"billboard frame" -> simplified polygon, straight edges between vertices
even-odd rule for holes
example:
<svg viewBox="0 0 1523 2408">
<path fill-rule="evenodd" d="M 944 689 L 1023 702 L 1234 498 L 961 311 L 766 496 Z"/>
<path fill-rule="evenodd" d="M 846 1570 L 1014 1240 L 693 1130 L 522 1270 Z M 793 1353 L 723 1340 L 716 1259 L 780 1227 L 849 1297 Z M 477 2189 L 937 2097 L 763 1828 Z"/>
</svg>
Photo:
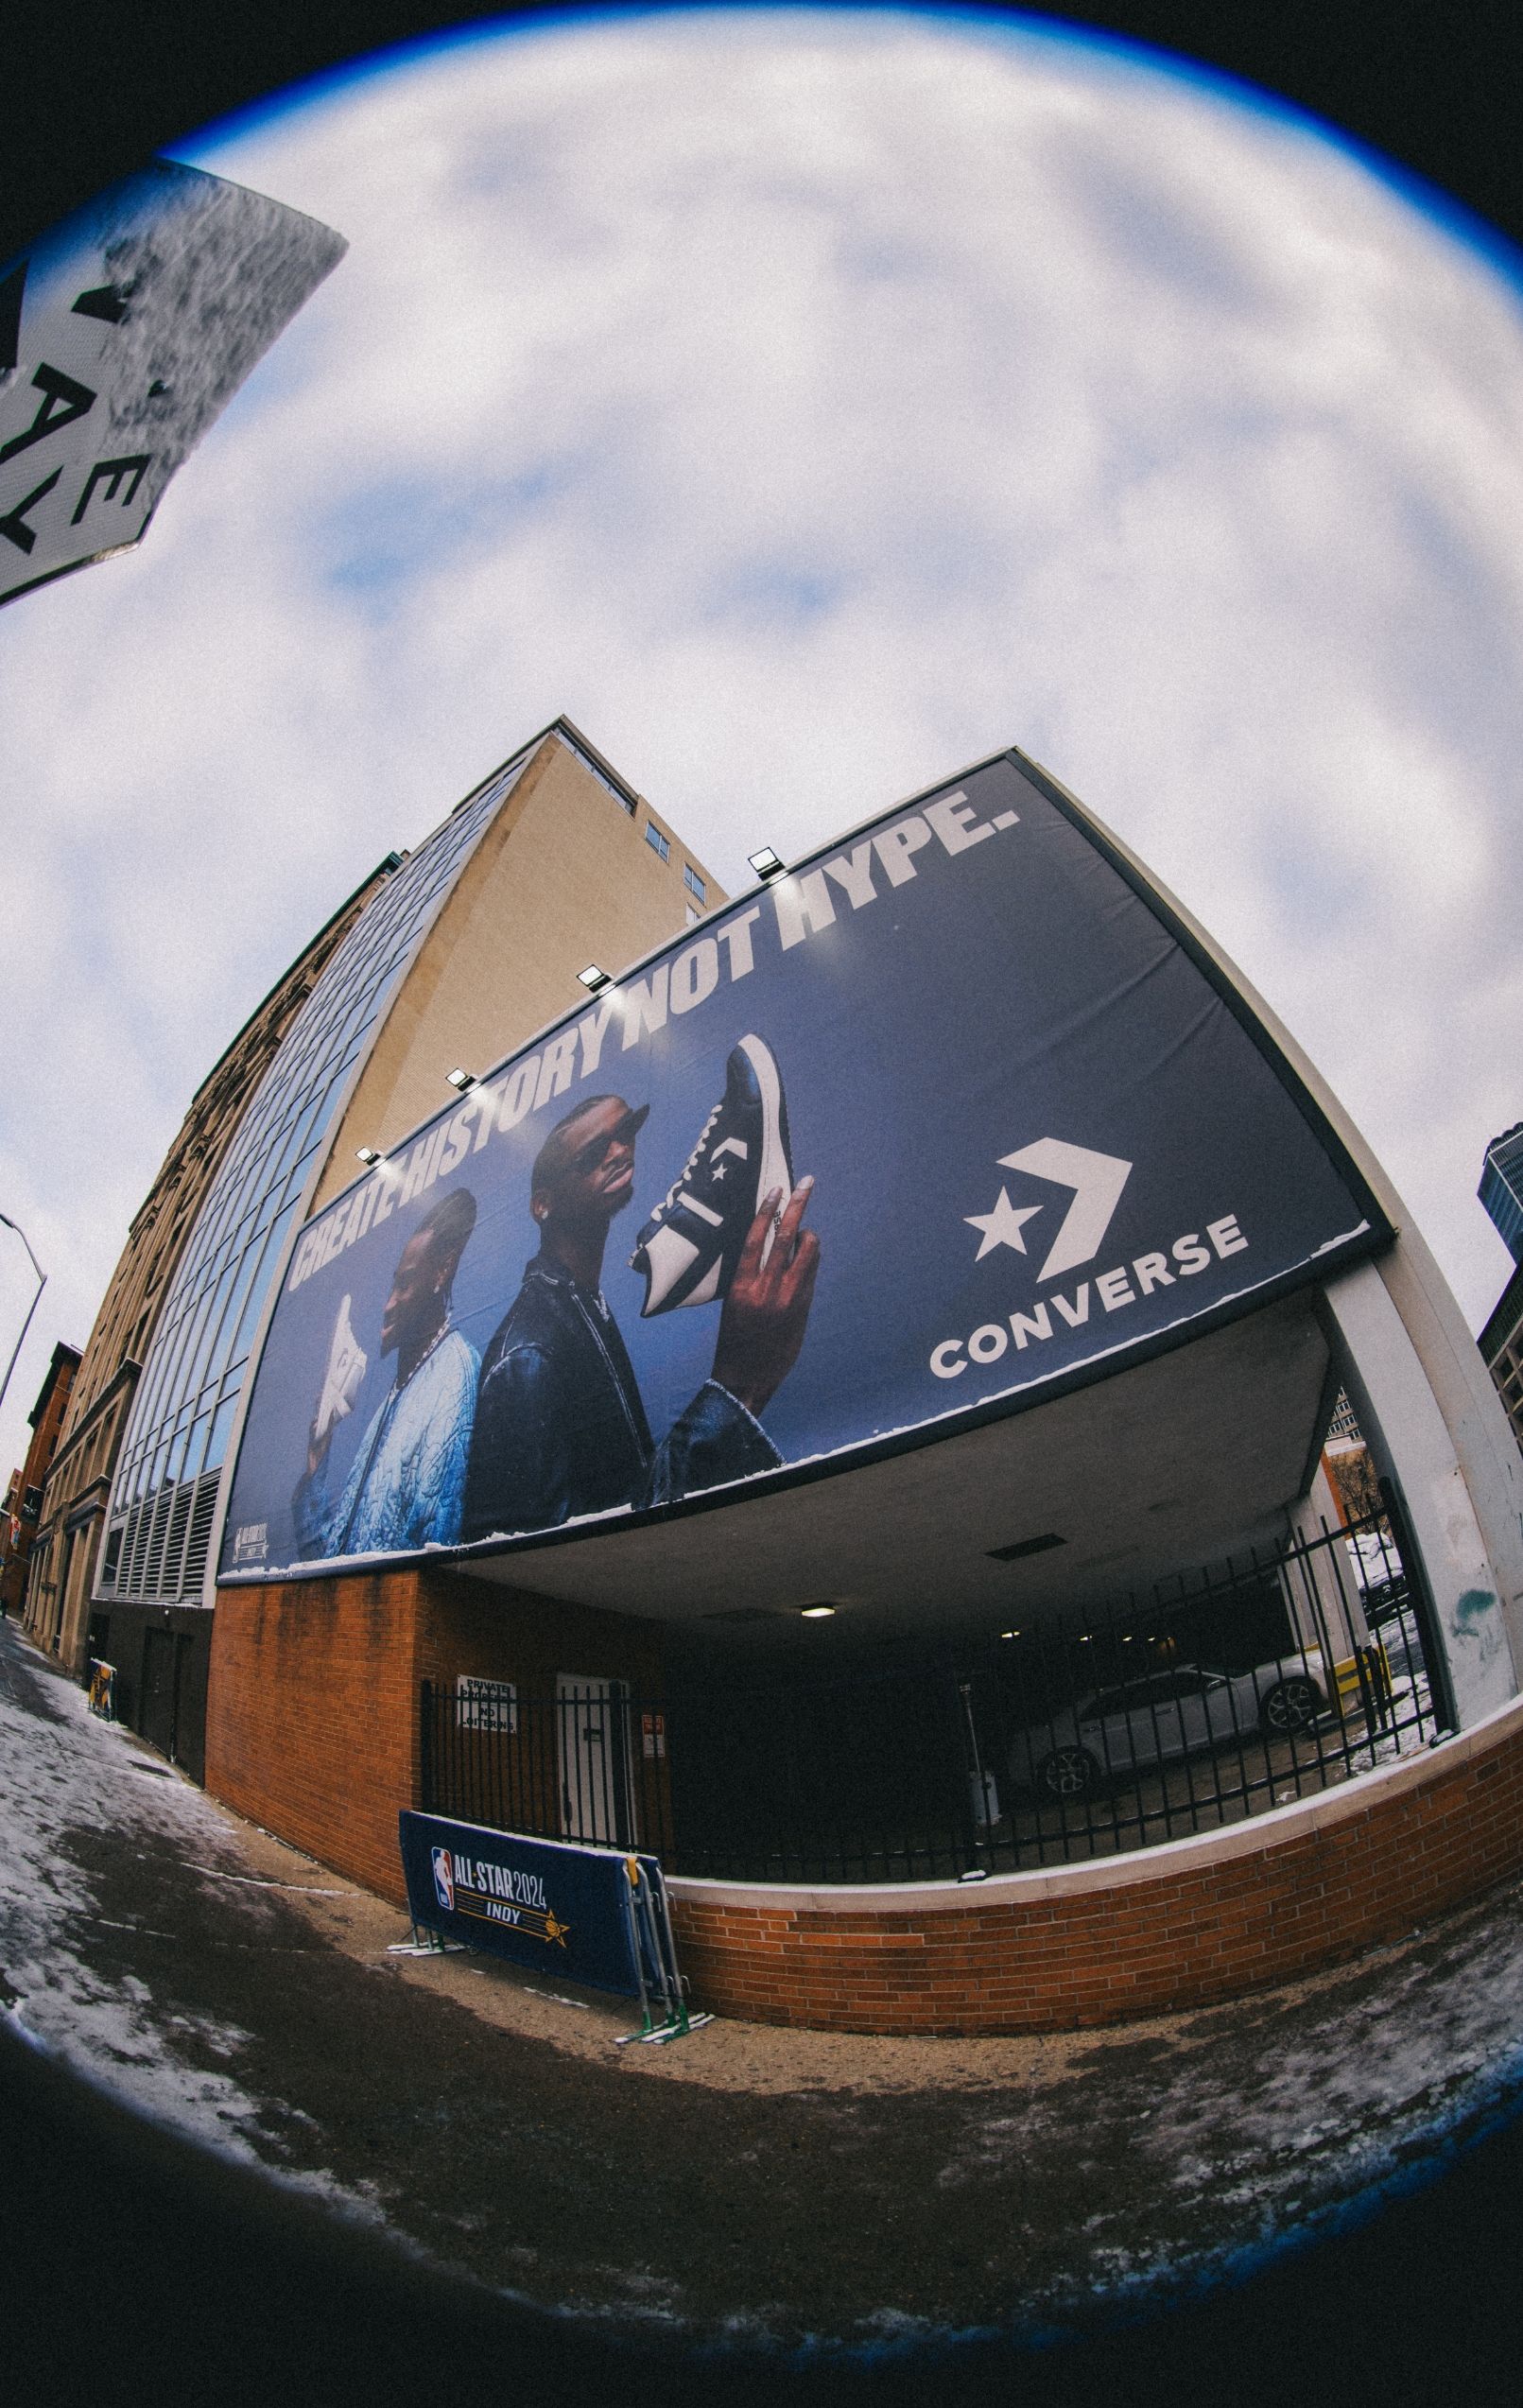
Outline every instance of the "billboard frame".
<svg viewBox="0 0 1523 2408">
<path fill-rule="evenodd" d="M 802 875 L 899 811 L 914 810 L 1002 761 L 1012 766 L 1115 873 L 1178 947 L 1247 1036 L 1347 1188 L 1364 1225 L 1311 1258 L 1140 1339 L 1128 1340 L 1017 1391 L 945 1411 L 906 1429 L 846 1445 L 827 1455 L 776 1467 L 645 1507 L 625 1507 L 570 1525 L 371 1556 L 307 1559 L 294 1566 L 208 1572 L 215 1587 L 251 1586 L 336 1577 L 383 1562 L 389 1568 L 474 1565 L 666 1524 L 846 1474 L 1028 1412 L 1228 1326 L 1391 1246 L 1399 1233 L 1349 1144 L 1228 963 L 1172 897 L 1116 837 L 1029 754 L 1009 744 L 853 823 L 787 866 L 787 876 Z M 458 1094 L 394 1142 L 380 1164 L 362 1171 L 290 1235 L 286 1263 L 269 1296 L 269 1318 L 303 1235 L 460 1108 Z M 585 1015 L 585 995 L 482 1070 L 474 1084 L 483 1086 Z M 620 985 L 692 943 L 691 925 L 620 969 L 614 982 Z M 735 894 L 699 925 L 718 922 L 767 892 L 774 877 Z M 268 1329 L 268 1320 L 245 1384 L 244 1403 L 253 1396 Z M 224 1512 L 236 1478 L 238 1448 L 230 1448 Z"/>
</svg>

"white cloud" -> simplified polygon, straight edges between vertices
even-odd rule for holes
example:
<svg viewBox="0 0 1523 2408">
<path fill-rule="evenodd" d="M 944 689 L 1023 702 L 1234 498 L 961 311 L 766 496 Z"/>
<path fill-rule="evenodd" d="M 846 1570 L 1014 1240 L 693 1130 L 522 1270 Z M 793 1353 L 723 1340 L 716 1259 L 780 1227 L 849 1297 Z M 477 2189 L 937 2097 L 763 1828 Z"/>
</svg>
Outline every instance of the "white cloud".
<svg viewBox="0 0 1523 2408">
<path fill-rule="evenodd" d="M 1074 43 L 910 19 L 739 12 L 550 28 L 463 44 L 209 145 L 199 161 L 328 220 L 352 249 L 180 476 L 140 554 L 26 598 L 0 618 L 0 695 L 11 787 L 32 836 L 8 884 L 9 1135 L 0 1190 L 55 1272 L 0 1437 L 12 1461 L 53 1335 L 82 1337 L 126 1227 L 197 1081 L 299 945 L 390 844 L 412 841 L 532 727 L 565 708 L 733 883 L 755 840 L 793 852 L 988 749 L 1020 742 L 1112 823 L 1234 952 L 1366 1127 L 1477 1321 L 1508 1268 L 1473 1194 L 1485 1137 L 1523 1111 L 1513 729 L 1523 682 L 1523 312 L 1496 271 L 1310 130 Z"/>
</svg>

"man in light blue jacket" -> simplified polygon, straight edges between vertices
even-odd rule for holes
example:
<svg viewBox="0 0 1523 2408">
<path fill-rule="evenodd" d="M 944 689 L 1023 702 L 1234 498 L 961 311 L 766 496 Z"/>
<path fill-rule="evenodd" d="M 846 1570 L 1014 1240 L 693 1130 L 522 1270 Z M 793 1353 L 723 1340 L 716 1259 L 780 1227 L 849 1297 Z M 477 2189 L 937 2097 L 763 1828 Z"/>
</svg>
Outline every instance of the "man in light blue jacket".
<svg viewBox="0 0 1523 2408">
<path fill-rule="evenodd" d="M 458 1540 L 478 1375 L 477 1352 L 450 1323 L 452 1283 L 477 1216 L 475 1197 L 457 1187 L 437 1203 L 403 1248 L 381 1321 L 380 1351 L 397 1355 L 394 1383 L 366 1429 L 340 1496 L 334 1501 L 325 1476 L 335 1419 L 319 1414 L 309 1437 L 306 1470 L 292 1499 L 299 1551 L 303 1559 L 403 1552 Z"/>
</svg>

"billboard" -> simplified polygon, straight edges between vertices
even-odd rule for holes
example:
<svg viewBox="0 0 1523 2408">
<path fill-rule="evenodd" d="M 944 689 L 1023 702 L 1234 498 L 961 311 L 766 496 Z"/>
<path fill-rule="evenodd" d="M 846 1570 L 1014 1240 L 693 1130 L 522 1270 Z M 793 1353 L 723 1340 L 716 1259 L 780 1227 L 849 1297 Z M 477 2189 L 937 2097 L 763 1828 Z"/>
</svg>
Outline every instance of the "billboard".
<svg viewBox="0 0 1523 2408">
<path fill-rule="evenodd" d="M 1390 1236 L 1359 1175 L 1284 1061 L 1192 943 L 1081 814 L 1018 754 L 1004 754 L 891 813 L 692 928 L 486 1078 L 309 1222 L 293 1246 L 253 1383 L 225 1525 L 220 1577 L 307 1573 L 315 1565 L 528 1545 L 808 1475 L 1022 1408 L 1326 1271 Z"/>
<path fill-rule="evenodd" d="M 0 266 L 0 600 L 137 544 L 174 473 L 264 354 L 348 248 L 329 228 L 265 197 L 176 163 L 157 161 L 70 216 L 24 255 Z"/>
</svg>

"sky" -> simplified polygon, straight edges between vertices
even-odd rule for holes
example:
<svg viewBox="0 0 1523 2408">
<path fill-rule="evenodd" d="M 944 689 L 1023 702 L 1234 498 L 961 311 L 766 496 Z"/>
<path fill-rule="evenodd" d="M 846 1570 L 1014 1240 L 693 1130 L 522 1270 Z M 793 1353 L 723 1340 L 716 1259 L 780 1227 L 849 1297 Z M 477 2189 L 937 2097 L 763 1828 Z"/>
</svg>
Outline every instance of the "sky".
<svg viewBox="0 0 1523 2408">
<path fill-rule="evenodd" d="M 50 1278 L 0 1418 L 0 1476 L 15 1462 L 54 1340 L 82 1343 L 129 1226 L 199 1080 L 305 940 L 388 850 L 415 844 L 465 792 L 556 712 L 565 711 L 734 891 L 761 841 L 790 857 L 990 752 L 1017 743 L 1110 824 L 1216 936 L 1315 1062 L 1375 1148 L 1478 1327 L 1511 1267 L 1475 1196 L 1486 1139 L 1523 1116 L 1523 978 L 1514 733 L 1523 691 L 1523 277 L 1318 127 L 1112 43 L 926 15 L 755 10 L 563 22 L 410 53 L 182 145 L 175 155 L 323 218 L 351 249 L 180 473 L 139 551 L 27 595 L 0 613 L 8 850 L 1 1208 L 25 1228 Z M 34 1286 L 18 1242 L 0 1228 L 0 1361 Z"/>
</svg>

